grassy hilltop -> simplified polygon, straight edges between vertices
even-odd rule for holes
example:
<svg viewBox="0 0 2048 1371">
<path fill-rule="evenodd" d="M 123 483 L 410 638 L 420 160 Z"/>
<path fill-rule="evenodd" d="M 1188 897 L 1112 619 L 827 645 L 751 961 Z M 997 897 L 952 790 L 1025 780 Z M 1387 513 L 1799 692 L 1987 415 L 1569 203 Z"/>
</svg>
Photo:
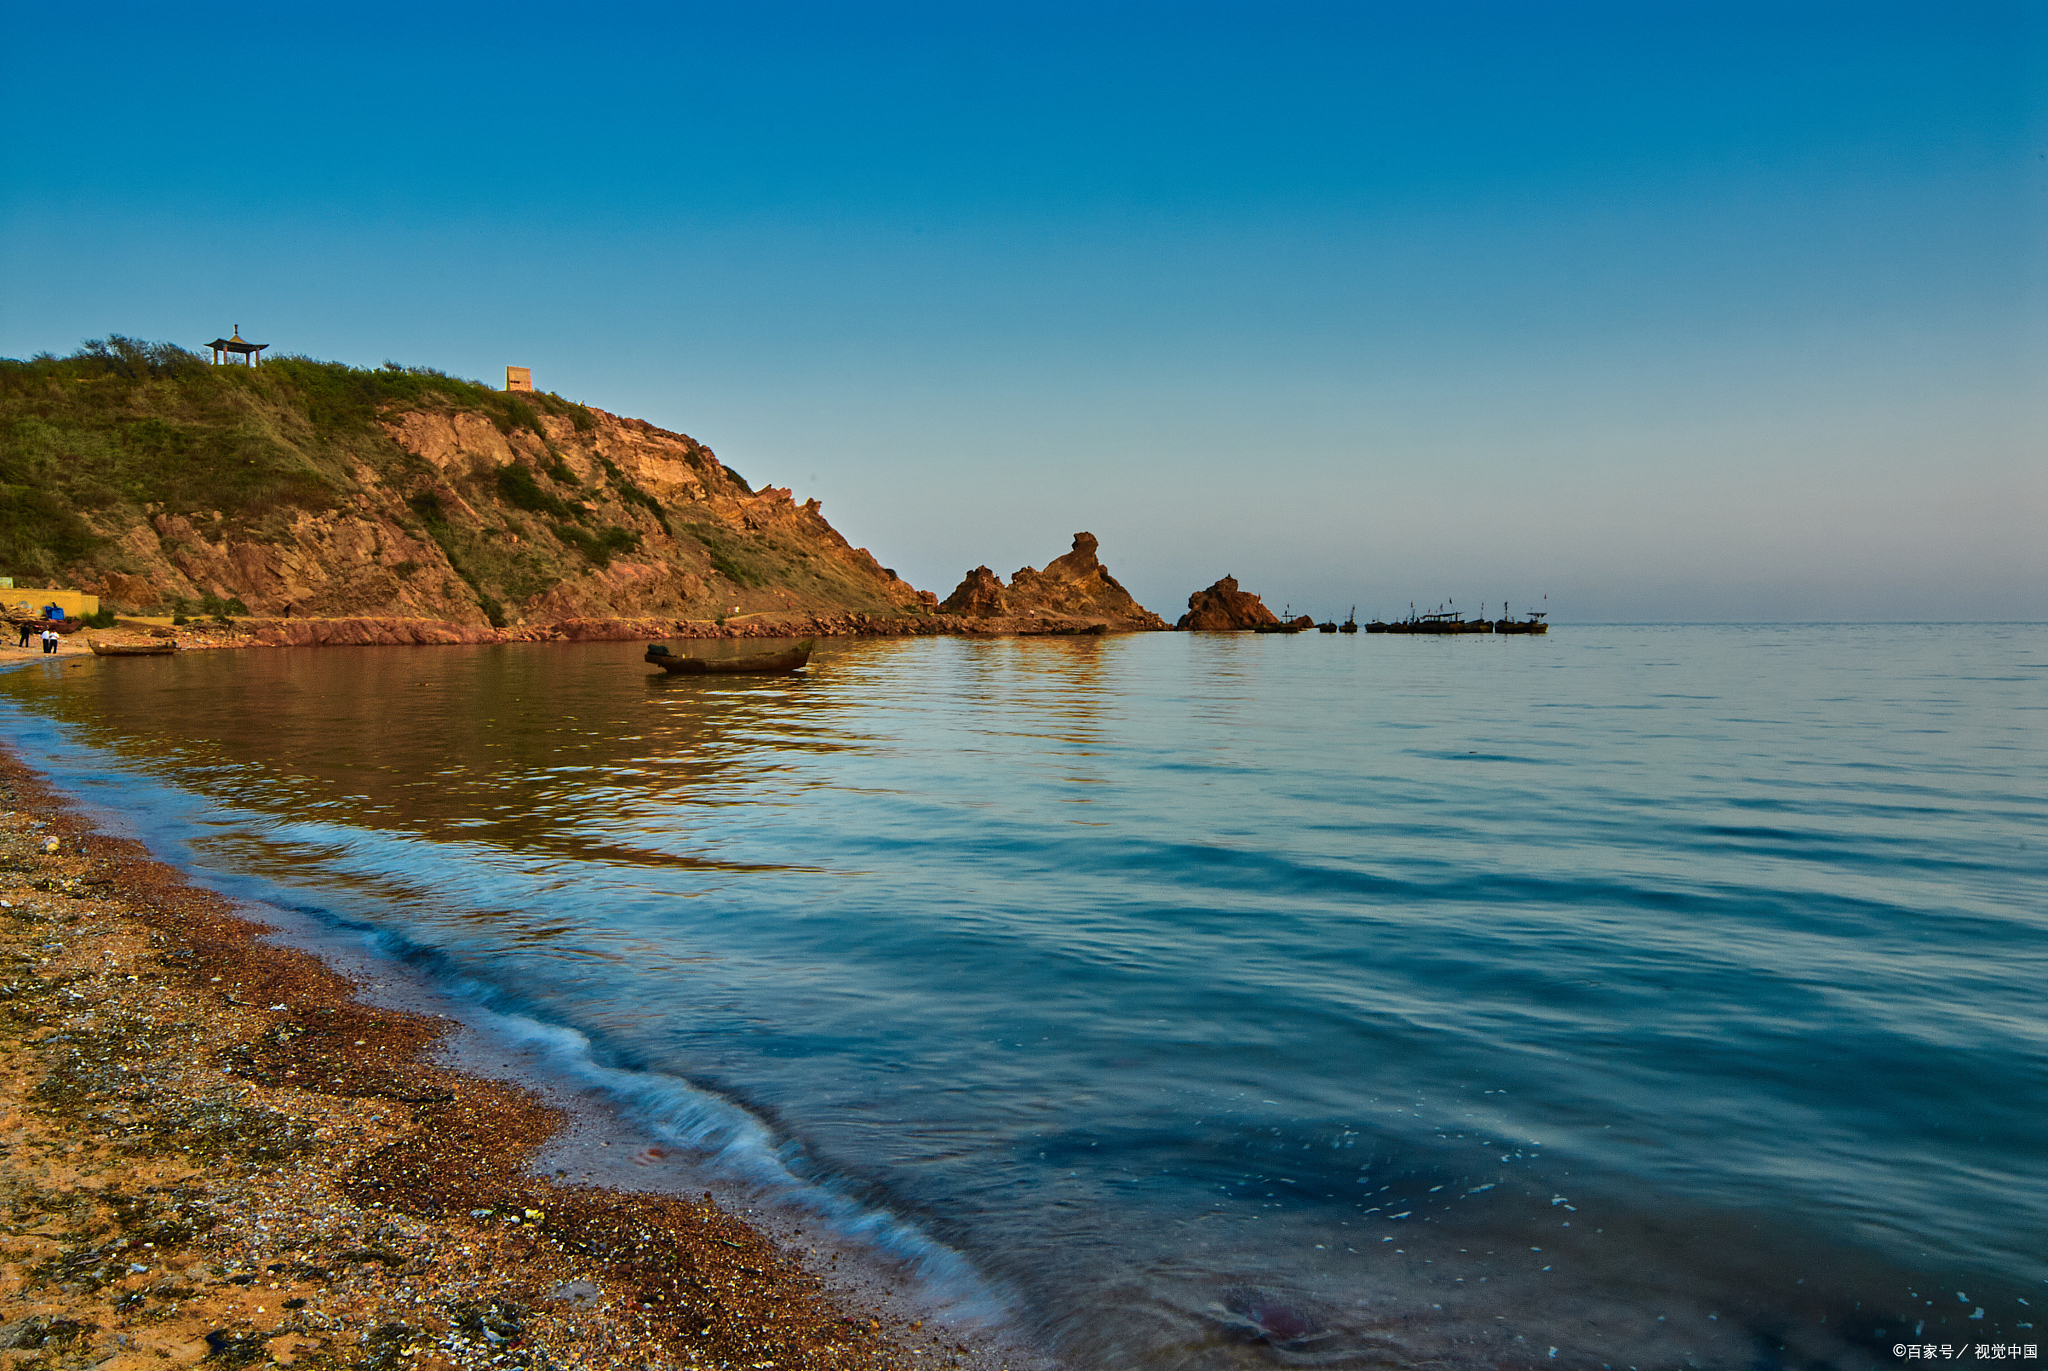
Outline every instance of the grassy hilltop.
<svg viewBox="0 0 2048 1371">
<path fill-rule="evenodd" d="M 771 487 L 757 491 L 695 440 L 542 393 L 507 394 L 424 367 L 359 368 L 288 355 L 255 368 L 215 365 L 180 347 L 113 336 L 66 356 L 0 360 L 0 575 L 76 586 L 134 613 L 242 601 L 254 613 L 405 615 L 499 624 L 619 614 L 711 618 L 766 611 L 925 613 L 933 603 L 840 537 L 816 510 Z"/>
</svg>

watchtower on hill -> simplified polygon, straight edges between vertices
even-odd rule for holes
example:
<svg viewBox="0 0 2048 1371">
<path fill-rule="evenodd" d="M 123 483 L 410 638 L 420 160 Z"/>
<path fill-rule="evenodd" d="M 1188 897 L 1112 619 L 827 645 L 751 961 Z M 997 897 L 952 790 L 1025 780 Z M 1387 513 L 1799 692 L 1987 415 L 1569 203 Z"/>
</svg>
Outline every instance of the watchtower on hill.
<svg viewBox="0 0 2048 1371">
<path fill-rule="evenodd" d="M 506 366 L 506 392 L 532 392 L 533 388 L 530 368 Z"/>
<path fill-rule="evenodd" d="M 212 351 L 212 360 L 215 365 L 224 364 L 232 356 L 239 356 L 244 364 L 253 366 L 260 364 L 260 352 L 270 345 L 249 343 L 239 337 L 239 326 L 235 325 L 230 338 L 213 340 L 209 345 Z"/>
</svg>

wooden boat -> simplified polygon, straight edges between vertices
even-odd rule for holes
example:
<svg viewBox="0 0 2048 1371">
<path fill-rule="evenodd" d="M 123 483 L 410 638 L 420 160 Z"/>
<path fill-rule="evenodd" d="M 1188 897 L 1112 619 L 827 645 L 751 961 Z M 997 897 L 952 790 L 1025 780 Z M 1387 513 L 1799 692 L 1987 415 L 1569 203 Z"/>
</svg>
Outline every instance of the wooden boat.
<svg viewBox="0 0 2048 1371">
<path fill-rule="evenodd" d="M 1356 621 L 1354 604 L 1347 620 L 1336 627 L 1339 633 L 1352 634 L 1359 632 L 1359 626 Z"/>
<path fill-rule="evenodd" d="M 94 655 L 110 657 L 134 657 L 171 655 L 179 650 L 175 640 L 160 641 L 143 644 L 133 643 L 104 643 L 88 637 L 87 642 Z"/>
<path fill-rule="evenodd" d="M 647 649 L 644 659 L 647 663 L 661 666 L 667 672 L 674 675 L 729 674 L 788 674 L 804 668 L 815 645 L 815 638 L 806 638 L 793 645 L 751 655 L 720 658 L 696 658 L 673 653 L 666 645 L 654 644 Z"/>
<path fill-rule="evenodd" d="M 1492 630 L 1499 634 L 1542 634 L 1547 633 L 1546 612 L 1531 611 L 1525 620 L 1517 621 L 1513 619 L 1510 604 L 1503 602 L 1503 617 L 1492 624 Z"/>
<path fill-rule="evenodd" d="M 1326 634 L 1333 634 L 1338 631 L 1339 625 L 1334 621 L 1326 621 L 1316 625 L 1318 632 Z"/>
</svg>

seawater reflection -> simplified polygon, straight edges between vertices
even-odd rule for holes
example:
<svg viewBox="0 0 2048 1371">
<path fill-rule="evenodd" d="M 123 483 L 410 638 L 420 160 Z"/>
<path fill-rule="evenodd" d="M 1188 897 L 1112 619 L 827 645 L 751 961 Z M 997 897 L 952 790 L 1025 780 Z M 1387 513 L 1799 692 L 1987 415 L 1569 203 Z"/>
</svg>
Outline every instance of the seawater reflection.
<svg viewBox="0 0 2048 1371">
<path fill-rule="evenodd" d="M 581 1030 L 608 1066 L 691 1081 L 754 1109 L 780 1162 L 967 1254 L 1061 1358 L 1083 1367 L 1454 1364 L 1567 1365 L 1874 1365 L 1917 1326 L 1950 1340 L 2024 1340 L 2048 1210 L 2036 1167 L 2048 1144 L 2032 1100 L 2043 1073 L 2041 859 L 2024 845 L 2045 814 L 2037 645 L 2023 630 L 1582 630 L 1539 641 L 1418 642 L 1212 637 L 824 644 L 802 678 L 668 678 L 639 663 L 640 644 L 214 654 L 27 669 L 3 678 L 21 722 L 97 749 L 51 754 L 79 785 L 111 764 L 126 806 L 189 814 L 192 860 L 383 929 L 501 1008 Z"/>
</svg>

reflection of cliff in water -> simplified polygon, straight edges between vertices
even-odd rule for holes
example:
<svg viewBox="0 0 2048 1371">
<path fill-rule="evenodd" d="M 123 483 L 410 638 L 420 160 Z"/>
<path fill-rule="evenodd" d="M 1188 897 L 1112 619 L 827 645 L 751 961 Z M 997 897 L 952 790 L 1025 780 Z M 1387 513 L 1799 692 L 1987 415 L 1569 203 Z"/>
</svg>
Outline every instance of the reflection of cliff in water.
<svg viewBox="0 0 2048 1371">
<path fill-rule="evenodd" d="M 679 688 L 639 663 L 637 644 L 194 653 L 160 661 L 109 663 L 63 673 L 11 672 L 4 687 L 125 759 L 220 801 L 376 829 L 401 829 L 421 836 L 657 864 L 729 864 L 633 843 L 647 811 L 722 805 L 775 784 L 775 751 L 831 752 L 847 743 L 806 724 L 807 706 L 828 685 L 806 677 L 732 677 Z M 567 834 L 596 818 L 619 837 L 615 844 L 566 846 Z M 593 653 L 619 656 L 617 672 L 590 671 Z M 659 827 L 673 841 L 674 818 Z"/>
</svg>

